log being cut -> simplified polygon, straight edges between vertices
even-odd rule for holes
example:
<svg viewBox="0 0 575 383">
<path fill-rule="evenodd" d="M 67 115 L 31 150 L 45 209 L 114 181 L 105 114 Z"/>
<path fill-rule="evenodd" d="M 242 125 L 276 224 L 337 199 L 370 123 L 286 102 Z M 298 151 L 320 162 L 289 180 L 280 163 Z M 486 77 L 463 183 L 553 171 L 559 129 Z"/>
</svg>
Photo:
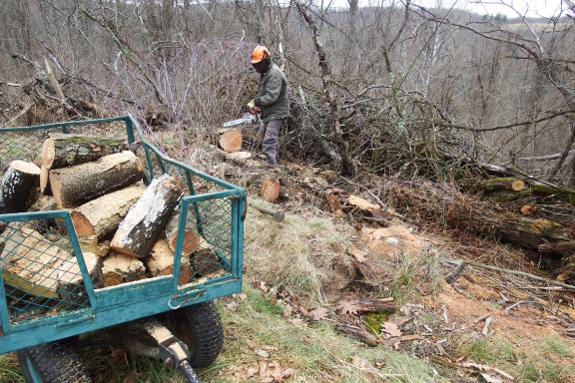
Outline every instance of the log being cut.
<svg viewBox="0 0 575 383">
<path fill-rule="evenodd" d="M 140 181 L 143 177 L 143 168 L 138 158 L 130 150 L 104 157 L 96 161 L 67 168 L 51 170 L 49 176 L 52 193 L 59 208 L 73 208 L 107 193 L 113 192 Z"/>
<path fill-rule="evenodd" d="M 120 136 L 93 136 L 74 134 L 53 133 L 44 142 L 42 150 L 42 157 L 43 165 L 48 169 L 55 169 L 65 167 L 69 167 L 93 161 L 105 156 L 128 150 L 128 146 L 126 140 Z"/>
<path fill-rule="evenodd" d="M 181 198 L 182 194 L 178 178 L 164 175 L 153 180 L 144 192 L 141 197 L 130 209 L 115 234 L 110 244 L 110 248 L 118 252 L 140 258 L 146 257 L 172 214 L 175 207 Z"/>
<path fill-rule="evenodd" d="M 31 201 L 31 196 L 36 193 L 36 188 L 39 182 L 39 178 L 41 169 L 33 163 L 16 160 L 12 162 L 5 168 L 0 181 L 0 214 L 26 211 Z"/>
<path fill-rule="evenodd" d="M 142 183 L 137 185 L 107 194 L 80 206 L 71 212 L 71 216 L 77 235 L 82 237 L 96 235 L 99 241 L 115 232 L 131 206 L 141 197 L 145 189 Z"/>
</svg>

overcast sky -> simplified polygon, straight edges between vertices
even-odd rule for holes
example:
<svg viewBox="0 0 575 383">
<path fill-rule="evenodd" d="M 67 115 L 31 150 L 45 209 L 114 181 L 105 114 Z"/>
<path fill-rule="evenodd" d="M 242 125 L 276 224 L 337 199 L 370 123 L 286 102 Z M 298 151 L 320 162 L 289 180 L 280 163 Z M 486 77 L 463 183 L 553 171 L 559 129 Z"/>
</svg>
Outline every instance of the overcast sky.
<svg viewBox="0 0 575 383">
<path fill-rule="evenodd" d="M 510 8 L 500 4 L 504 3 L 512 5 L 520 12 L 530 17 L 542 16 L 547 17 L 558 14 L 561 9 L 561 0 L 480 0 L 484 5 L 478 5 L 479 0 L 412 0 L 412 2 L 431 8 L 436 7 L 438 3 L 445 8 L 451 8 L 454 2 L 456 3 L 456 8 L 464 9 L 481 14 L 494 14 L 501 13 L 511 17 L 517 17 L 517 14 Z M 400 5 L 400 0 L 359 0 L 361 6 L 365 6 L 371 4 L 388 5 L 393 2 Z M 349 2 L 346 0 L 333 0 L 332 5 L 347 7 Z M 320 4 L 322 0 L 314 0 L 314 3 Z M 323 0 L 324 5 L 328 4 L 330 0 Z"/>
</svg>

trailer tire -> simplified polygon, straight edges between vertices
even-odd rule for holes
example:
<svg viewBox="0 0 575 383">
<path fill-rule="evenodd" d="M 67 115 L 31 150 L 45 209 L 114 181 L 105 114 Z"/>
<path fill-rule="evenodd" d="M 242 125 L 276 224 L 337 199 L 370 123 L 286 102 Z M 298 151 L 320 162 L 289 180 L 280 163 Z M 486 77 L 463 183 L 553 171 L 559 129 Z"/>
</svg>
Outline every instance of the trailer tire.
<svg viewBox="0 0 575 383">
<path fill-rule="evenodd" d="M 91 383 L 92 381 L 83 363 L 81 358 L 74 345 L 71 341 L 64 340 L 31 347 L 17 351 L 16 354 L 26 382 L 29 383 Z"/>
<path fill-rule="evenodd" d="M 200 368 L 207 367 L 213 363 L 218 356 L 223 346 L 223 327 L 220 316 L 215 305 L 212 301 L 208 301 L 177 310 L 177 315 L 180 322 L 180 325 L 176 331 L 176 336 L 187 345 L 190 351 L 190 358 L 189 363 L 194 368 Z"/>
</svg>

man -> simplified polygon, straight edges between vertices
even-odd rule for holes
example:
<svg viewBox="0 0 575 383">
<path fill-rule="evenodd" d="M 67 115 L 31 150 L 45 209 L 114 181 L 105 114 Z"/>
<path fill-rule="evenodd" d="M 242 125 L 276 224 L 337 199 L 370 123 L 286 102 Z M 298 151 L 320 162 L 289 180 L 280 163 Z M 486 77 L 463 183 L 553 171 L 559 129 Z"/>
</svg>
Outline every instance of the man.
<svg viewBox="0 0 575 383">
<path fill-rule="evenodd" d="M 258 88 L 258 97 L 251 101 L 247 105 L 252 112 L 257 106 L 261 109 L 263 122 L 265 125 L 265 132 L 263 142 L 263 151 L 266 156 L 266 161 L 268 165 L 272 167 L 277 164 L 277 136 L 284 119 L 288 117 L 290 112 L 289 101 L 287 91 L 287 81 L 283 73 L 276 64 L 271 61 L 271 57 L 266 47 L 260 45 L 254 49 L 251 62 L 255 70 L 260 74 L 260 78 Z"/>
</svg>

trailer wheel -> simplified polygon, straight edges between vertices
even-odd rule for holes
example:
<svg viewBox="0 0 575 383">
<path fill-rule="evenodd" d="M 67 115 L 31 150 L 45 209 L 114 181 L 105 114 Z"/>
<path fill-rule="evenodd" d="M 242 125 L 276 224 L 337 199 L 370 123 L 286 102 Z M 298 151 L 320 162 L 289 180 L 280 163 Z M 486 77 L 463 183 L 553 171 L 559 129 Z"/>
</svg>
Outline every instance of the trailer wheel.
<svg viewBox="0 0 575 383">
<path fill-rule="evenodd" d="M 176 336 L 187 345 L 190 351 L 190 358 L 189 362 L 192 367 L 197 368 L 207 367 L 213 363 L 221 351 L 223 344 L 223 328 L 220 316 L 215 305 L 212 301 L 208 301 L 180 309 L 175 312 L 179 323 L 175 332 Z"/>
<path fill-rule="evenodd" d="M 27 348 L 17 351 L 17 357 L 25 379 L 26 383 L 90 383 L 92 381 L 81 359 L 72 342 L 68 341 L 57 341 Z"/>
</svg>

